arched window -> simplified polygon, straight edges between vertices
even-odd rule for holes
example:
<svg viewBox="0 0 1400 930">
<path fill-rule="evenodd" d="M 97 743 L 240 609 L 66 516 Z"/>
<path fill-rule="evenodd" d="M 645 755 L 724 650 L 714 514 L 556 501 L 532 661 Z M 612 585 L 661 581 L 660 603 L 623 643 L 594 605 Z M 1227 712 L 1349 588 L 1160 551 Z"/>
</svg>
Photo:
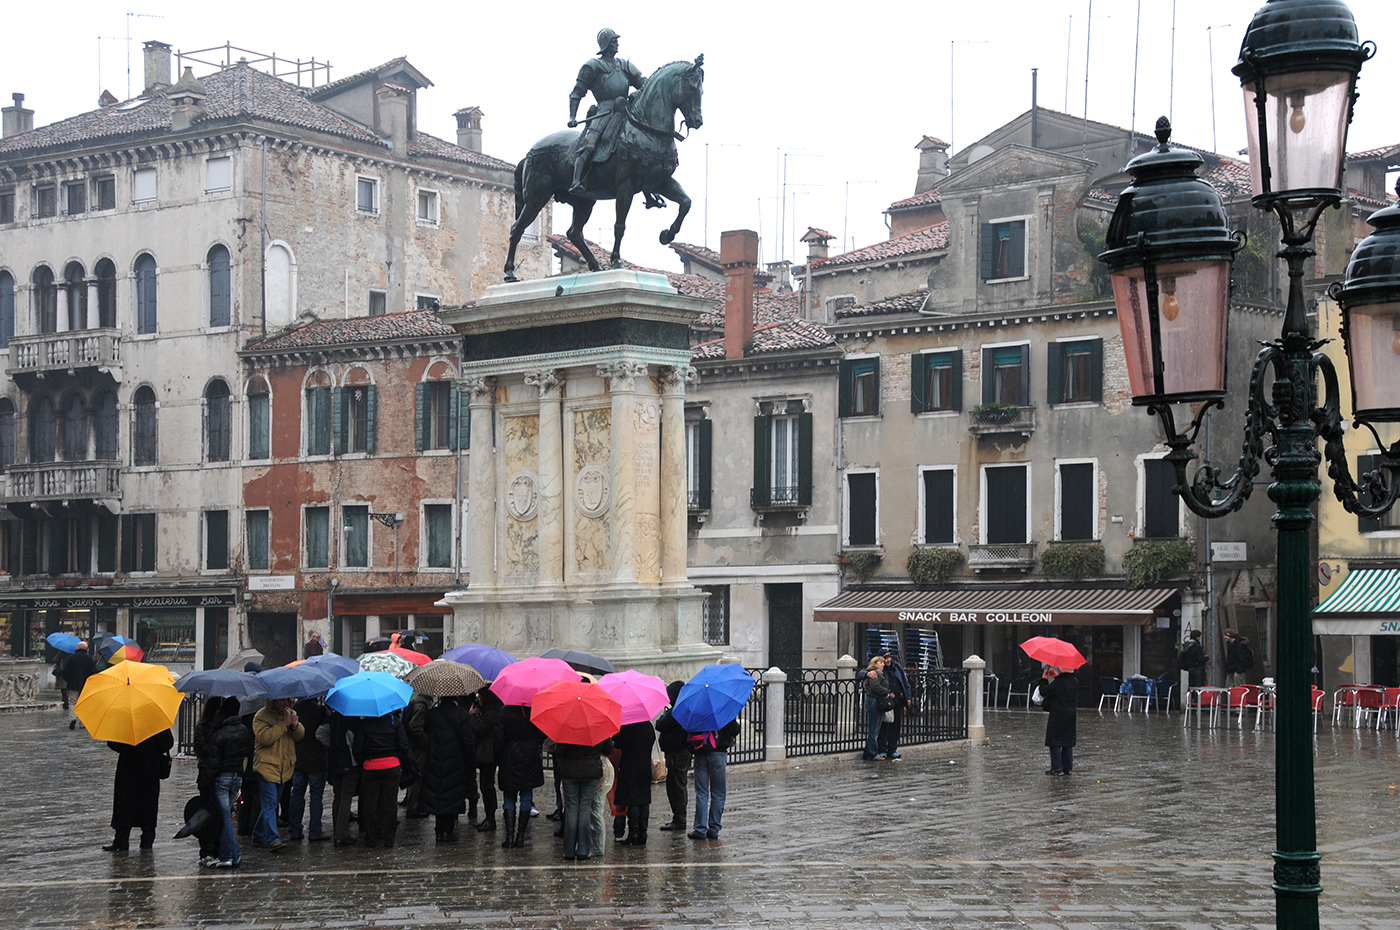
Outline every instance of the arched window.
<svg viewBox="0 0 1400 930">
<path fill-rule="evenodd" d="M 265 256 L 264 303 L 265 326 L 269 330 L 279 328 L 291 322 L 295 315 L 296 307 L 296 262 L 290 249 L 280 241 L 269 246 Z"/>
<path fill-rule="evenodd" d="M 215 380 L 210 383 L 205 391 L 206 447 L 207 462 L 226 462 L 230 460 L 231 435 L 230 398 L 230 389 L 223 380 Z"/>
<path fill-rule="evenodd" d="M 247 389 L 248 419 L 248 448 L 247 457 L 251 460 L 265 460 L 270 458 L 270 395 L 267 383 L 262 377 L 254 377 L 249 381 Z"/>
<path fill-rule="evenodd" d="M 227 248 L 222 245 L 215 245 L 208 251 L 207 258 L 209 281 L 209 326 L 214 327 L 229 326 L 231 319 L 231 287 L 230 256 Z"/>
<path fill-rule="evenodd" d="M 96 263 L 95 270 L 98 286 L 98 326 L 104 328 L 114 328 L 117 324 L 116 303 L 117 285 L 115 264 L 110 260 L 105 258 Z"/>
<path fill-rule="evenodd" d="M 7 348 L 9 340 L 14 336 L 14 294 L 15 284 L 13 276 L 8 272 L 0 270 L 0 348 Z"/>
<path fill-rule="evenodd" d="M 141 466 L 158 464 L 157 407 L 155 392 L 148 386 L 142 386 L 133 395 L 133 420 L 132 457 L 134 465 Z"/>
<path fill-rule="evenodd" d="M 0 398 L 0 468 L 6 468 L 15 463 L 15 412 L 13 403 L 7 398 Z"/>
<path fill-rule="evenodd" d="M 64 284 L 67 306 L 67 330 L 81 330 L 87 328 L 88 293 L 84 266 L 77 262 L 70 262 L 64 269 Z"/>
<path fill-rule="evenodd" d="M 330 455 L 332 448 L 332 389 L 329 377 L 325 372 L 313 372 L 307 381 L 305 391 L 306 455 Z"/>
<path fill-rule="evenodd" d="M 57 291 L 52 270 L 45 266 L 38 266 L 32 274 L 34 319 L 35 331 L 41 333 L 54 333 L 57 327 Z"/>
<path fill-rule="evenodd" d="M 138 258 L 134 266 L 136 281 L 137 319 L 137 334 L 153 334 L 157 332 L 157 268 L 155 260 L 148 252 Z"/>
<path fill-rule="evenodd" d="M 99 395 L 94 404 L 94 418 L 95 459 L 105 461 L 114 461 L 119 459 L 117 398 L 112 392 L 107 391 Z"/>
<path fill-rule="evenodd" d="M 87 411 L 81 396 L 74 394 L 68 397 L 63 407 L 62 458 L 66 461 L 82 461 L 88 457 L 88 420 Z"/>
<path fill-rule="evenodd" d="M 57 446 L 57 421 L 52 400 L 47 395 L 39 395 L 30 406 L 29 420 L 30 461 L 36 463 L 55 462 Z"/>
</svg>

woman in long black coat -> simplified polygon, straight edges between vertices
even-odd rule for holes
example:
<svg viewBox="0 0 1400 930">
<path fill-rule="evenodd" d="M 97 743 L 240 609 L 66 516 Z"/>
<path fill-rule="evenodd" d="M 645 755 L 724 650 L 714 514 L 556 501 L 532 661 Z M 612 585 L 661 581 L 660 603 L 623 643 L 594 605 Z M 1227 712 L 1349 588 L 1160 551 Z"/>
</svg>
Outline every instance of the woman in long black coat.
<svg viewBox="0 0 1400 930">
<path fill-rule="evenodd" d="M 618 845 L 645 846 L 651 799 L 652 749 L 657 735 L 650 720 L 622 726 L 614 741 L 621 753 L 621 762 L 616 776 L 614 802 L 615 806 L 627 809 L 628 834 Z"/>
<path fill-rule="evenodd" d="M 475 767 L 478 778 L 483 814 L 482 821 L 475 826 L 478 831 L 491 832 L 496 830 L 496 775 L 495 734 L 498 728 L 500 713 L 503 705 L 498 697 L 487 688 L 483 688 L 475 695 L 475 700 L 469 708 L 473 721 L 473 728 L 476 745 Z"/>
<path fill-rule="evenodd" d="M 106 851 L 123 851 L 128 849 L 130 832 L 134 828 L 141 829 L 140 848 L 149 850 L 154 843 L 164 756 L 175 746 L 171 730 L 164 730 L 135 745 L 113 741 L 108 741 L 108 747 L 119 754 L 114 783 L 112 815 L 110 825 L 114 832 L 113 842 L 102 847 Z"/>
<path fill-rule="evenodd" d="M 475 799 L 475 744 L 471 716 L 457 697 L 444 697 L 426 712 L 424 727 L 427 739 L 427 751 L 418 799 L 418 812 L 436 816 L 435 833 L 437 842 L 455 842 L 455 829 L 458 816 L 466 811 L 465 801 L 469 794 Z"/>
<path fill-rule="evenodd" d="M 503 816 L 506 836 L 502 844 L 504 848 L 523 846 L 530 821 L 534 789 L 543 785 L 545 780 L 542 759 L 544 734 L 530 722 L 527 708 L 512 705 L 502 708 L 495 736 L 495 757 L 498 767 L 498 784 L 503 796 Z M 517 823 L 517 803 L 519 807 L 519 818 Z"/>
<path fill-rule="evenodd" d="M 1046 770 L 1046 775 L 1059 776 L 1069 775 L 1073 765 L 1073 748 L 1077 742 L 1076 724 L 1079 684 L 1073 670 L 1061 671 L 1054 667 L 1048 667 L 1043 678 L 1038 686 L 1044 699 L 1043 706 L 1048 713 L 1045 743 L 1050 753 L 1050 769 Z"/>
</svg>

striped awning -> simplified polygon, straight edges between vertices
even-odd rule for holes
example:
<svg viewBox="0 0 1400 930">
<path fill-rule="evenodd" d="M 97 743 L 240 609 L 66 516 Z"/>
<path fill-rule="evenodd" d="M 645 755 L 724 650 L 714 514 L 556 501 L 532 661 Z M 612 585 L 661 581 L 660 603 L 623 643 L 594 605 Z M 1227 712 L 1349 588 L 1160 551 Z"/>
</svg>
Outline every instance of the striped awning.
<svg viewBox="0 0 1400 930">
<path fill-rule="evenodd" d="M 1314 633 L 1342 635 L 1400 635 L 1400 568 L 1383 569 L 1354 569 L 1347 573 L 1336 590 L 1313 610 Z"/>
<path fill-rule="evenodd" d="M 1144 625 L 1180 595 L 1175 588 L 1147 588 L 1139 589 L 1009 586 L 1001 588 L 981 588 L 926 590 L 898 589 L 848 590 L 815 608 L 814 620 L 879 624 L 1026 624 L 1049 625 Z"/>
</svg>

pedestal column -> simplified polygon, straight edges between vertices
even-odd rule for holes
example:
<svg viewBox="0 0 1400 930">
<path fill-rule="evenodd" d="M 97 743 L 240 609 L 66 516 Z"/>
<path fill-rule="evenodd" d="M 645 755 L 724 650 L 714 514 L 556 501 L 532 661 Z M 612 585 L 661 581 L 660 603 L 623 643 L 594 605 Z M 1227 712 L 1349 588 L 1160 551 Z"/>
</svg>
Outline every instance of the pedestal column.
<svg viewBox="0 0 1400 930">
<path fill-rule="evenodd" d="M 493 439 L 494 404 L 496 379 L 492 377 L 467 378 L 464 385 L 469 394 L 471 442 L 469 462 L 470 528 L 472 561 L 470 584 L 475 590 L 495 586 L 496 478 L 495 455 Z"/>
<path fill-rule="evenodd" d="M 669 367 L 662 370 L 660 383 L 662 403 L 661 420 L 660 532 L 662 549 L 661 570 L 663 585 L 687 584 L 687 531 L 688 509 L 684 401 L 687 382 L 696 379 L 694 368 Z"/>
<path fill-rule="evenodd" d="M 635 453 L 636 431 L 632 415 L 636 397 L 636 379 L 647 375 L 647 365 L 634 362 L 620 362 L 615 364 L 598 366 L 598 374 L 610 379 L 611 413 L 610 421 L 611 513 L 611 562 L 614 582 L 627 584 L 637 582 Z"/>
<path fill-rule="evenodd" d="M 525 384 L 537 387 L 539 394 L 538 459 L 537 469 L 539 572 L 538 577 L 540 585 L 560 585 L 564 579 L 564 554 L 563 507 L 564 465 L 561 406 L 564 382 L 563 372 L 556 368 L 525 375 Z"/>
</svg>

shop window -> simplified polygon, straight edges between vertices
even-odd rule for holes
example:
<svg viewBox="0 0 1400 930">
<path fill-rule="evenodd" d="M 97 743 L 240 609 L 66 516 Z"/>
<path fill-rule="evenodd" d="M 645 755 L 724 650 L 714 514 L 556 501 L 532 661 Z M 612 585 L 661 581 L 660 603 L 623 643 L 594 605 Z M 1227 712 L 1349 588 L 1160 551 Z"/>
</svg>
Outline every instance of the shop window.
<svg viewBox="0 0 1400 930">
<path fill-rule="evenodd" d="M 156 514 L 151 513 L 122 514 L 122 571 L 127 572 L 152 572 L 156 570 L 157 554 Z"/>
<path fill-rule="evenodd" d="M 754 466 L 754 485 L 751 495 L 751 506 L 762 509 L 811 505 L 812 493 L 812 449 L 813 415 L 807 412 L 797 413 L 788 412 L 788 405 L 783 405 L 783 412 L 755 417 Z"/>
<path fill-rule="evenodd" d="M 956 411 L 961 409 L 962 358 L 960 349 L 915 354 L 911 358 L 911 411 L 915 414 L 929 412 Z"/>
<path fill-rule="evenodd" d="M 1180 536 L 1180 498 L 1171 491 L 1177 480 L 1174 465 L 1163 458 L 1143 459 L 1143 492 L 1142 535 L 1146 538 L 1175 538 Z"/>
<path fill-rule="evenodd" d="M 329 507 L 307 507 L 304 512 L 305 516 L 305 535 L 304 566 L 309 569 L 323 569 L 329 567 Z"/>
<path fill-rule="evenodd" d="M 1019 466 L 984 466 L 984 511 L 986 516 L 984 531 L 985 544 L 1024 544 L 1029 541 L 1028 490 L 1029 468 Z"/>
<path fill-rule="evenodd" d="M 686 421 L 687 508 L 691 511 L 708 511 L 711 507 L 711 488 L 712 422 L 708 419 L 695 419 Z"/>
<path fill-rule="evenodd" d="M 1091 462 L 1060 462 L 1058 466 L 1058 505 L 1057 518 L 1058 528 L 1057 539 L 1063 541 L 1093 541 L 1096 537 L 1097 495 L 1095 485 L 1095 465 Z"/>
<path fill-rule="evenodd" d="M 879 357 L 848 359 L 840 361 L 839 382 L 840 417 L 876 416 L 879 412 Z"/>
<path fill-rule="evenodd" d="M 344 553 L 343 566 L 349 568 L 369 568 L 370 540 L 369 506 L 354 505 L 342 507 L 342 530 L 344 541 Z"/>
<path fill-rule="evenodd" d="M 157 403 L 153 389 L 148 386 L 139 387 L 133 397 L 132 452 L 133 464 L 137 466 L 146 466 L 158 464 Z"/>
<path fill-rule="evenodd" d="M 955 470 L 951 468 L 929 468 L 921 470 L 921 518 L 920 541 L 927 545 L 950 544 L 955 543 Z"/>
<path fill-rule="evenodd" d="M 700 586 L 708 596 L 703 606 L 703 633 L 706 645 L 725 646 L 730 645 L 730 587 L 726 585 Z"/>
<path fill-rule="evenodd" d="M 223 571 L 229 568 L 229 513 L 225 510 L 213 510 L 204 512 L 204 521 L 205 537 L 204 541 L 205 569 L 211 571 Z"/>
<path fill-rule="evenodd" d="M 1029 406 L 1029 347 L 1026 343 L 1017 345 L 984 347 L 982 351 L 982 402 Z"/>
<path fill-rule="evenodd" d="M 269 569 L 270 535 L 270 512 L 266 510 L 247 510 L 245 514 L 247 556 L 248 570 L 253 571 L 265 571 Z"/>
<path fill-rule="evenodd" d="M 1100 402 L 1102 397 L 1102 339 L 1090 339 L 1050 343 L 1048 347 L 1048 374 L 1047 395 L 1049 404 L 1090 403 Z"/>
</svg>

